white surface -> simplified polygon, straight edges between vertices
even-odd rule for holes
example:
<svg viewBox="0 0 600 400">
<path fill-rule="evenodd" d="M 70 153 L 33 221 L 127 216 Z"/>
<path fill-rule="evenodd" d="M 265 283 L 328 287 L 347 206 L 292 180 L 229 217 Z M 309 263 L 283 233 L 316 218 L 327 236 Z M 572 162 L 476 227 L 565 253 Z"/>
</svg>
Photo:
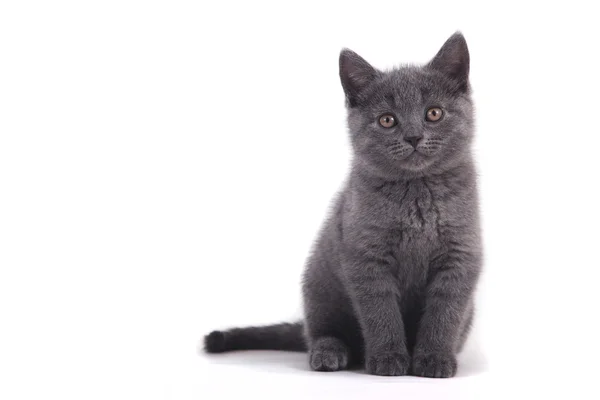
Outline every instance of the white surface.
<svg viewBox="0 0 600 400">
<path fill-rule="evenodd" d="M 598 371 L 598 243 L 600 167 L 598 26 L 591 2 L 501 2 L 343 2 L 171 2 L 125 1 L 75 2 L 14 1 L 0 4 L 0 397 L 4 399 L 217 399 L 226 396 L 256 398 L 542 398 L 556 394 L 576 398 L 597 398 L 594 376 Z M 304 355 L 263 352 L 207 357 L 195 353 L 201 336 L 214 328 L 288 320 L 300 314 L 299 280 L 304 259 L 331 198 L 345 175 L 348 157 L 342 93 L 336 70 L 340 47 L 350 47 L 380 68 L 403 62 L 426 62 L 458 28 L 465 34 L 472 54 L 472 81 L 478 113 L 477 157 L 480 168 L 487 269 L 480 287 L 478 328 L 471 349 L 462 357 L 460 377 L 448 380 L 374 377 L 354 372 L 326 374 L 308 372 Z"/>
</svg>

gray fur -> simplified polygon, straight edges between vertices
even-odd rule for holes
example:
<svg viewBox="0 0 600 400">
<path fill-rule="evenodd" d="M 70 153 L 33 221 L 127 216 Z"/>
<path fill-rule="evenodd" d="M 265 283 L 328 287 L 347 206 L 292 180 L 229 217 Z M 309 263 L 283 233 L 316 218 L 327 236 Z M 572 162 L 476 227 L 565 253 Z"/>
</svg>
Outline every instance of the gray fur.
<svg viewBox="0 0 600 400">
<path fill-rule="evenodd" d="M 378 71 L 351 50 L 343 50 L 340 55 L 340 75 L 347 102 L 349 131 L 354 155 L 348 179 L 336 198 L 308 259 L 303 277 L 303 295 L 305 319 L 302 329 L 291 330 L 288 325 L 246 328 L 214 333 L 206 337 L 205 348 L 210 352 L 247 348 L 308 349 L 311 369 L 323 371 L 341 370 L 353 365 L 364 365 L 368 373 L 379 375 L 398 375 L 411 374 L 430 377 L 451 377 L 457 372 L 456 355 L 464 345 L 474 313 L 473 297 L 481 267 L 482 257 L 475 169 L 471 153 L 474 120 L 468 80 L 469 56 L 466 43 L 461 33 L 455 33 L 444 45 L 431 62 L 423 66 L 404 66 L 388 71 Z M 437 122 L 426 121 L 425 114 L 430 106 L 444 109 L 443 117 Z M 381 114 L 392 113 L 399 123 L 391 128 L 383 128 L 378 122 Z M 407 136 L 420 138 L 416 150 L 406 141 Z M 276 338 L 271 345 L 264 343 L 265 332 Z"/>
</svg>

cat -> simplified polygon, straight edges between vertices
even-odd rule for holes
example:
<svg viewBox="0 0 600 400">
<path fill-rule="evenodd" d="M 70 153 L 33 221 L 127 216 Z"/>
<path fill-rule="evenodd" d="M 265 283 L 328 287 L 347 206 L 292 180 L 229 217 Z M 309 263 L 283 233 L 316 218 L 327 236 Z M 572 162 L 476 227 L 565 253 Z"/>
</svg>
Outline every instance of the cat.
<svg viewBox="0 0 600 400">
<path fill-rule="evenodd" d="M 376 69 L 352 50 L 342 49 L 339 59 L 339 72 L 344 93 L 353 156 L 349 175 L 338 193 L 307 260 L 302 282 L 304 321 L 210 332 L 204 339 L 204 350 L 210 353 L 247 349 L 269 349 L 308 352 L 310 369 L 317 371 L 334 371 L 363 366 L 369 374 L 389 376 L 408 375 L 440 378 L 453 377 L 457 371 L 457 357 L 467 337 L 474 315 L 474 295 L 481 271 L 482 253 L 476 169 L 471 151 L 474 129 L 474 111 L 469 80 L 470 57 L 465 37 L 458 31 L 447 40 L 428 64 L 400 66 L 386 71 Z"/>
</svg>

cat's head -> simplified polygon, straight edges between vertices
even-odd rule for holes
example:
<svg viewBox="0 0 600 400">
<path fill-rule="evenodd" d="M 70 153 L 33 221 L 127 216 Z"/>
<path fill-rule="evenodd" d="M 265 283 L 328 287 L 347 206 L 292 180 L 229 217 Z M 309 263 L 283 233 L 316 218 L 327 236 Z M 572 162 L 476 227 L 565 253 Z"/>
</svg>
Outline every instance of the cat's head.
<svg viewBox="0 0 600 400">
<path fill-rule="evenodd" d="M 362 165 L 378 175 L 387 177 L 416 176 L 440 172 L 460 164 L 468 155 L 473 132 L 473 109 L 468 78 L 469 70 L 469 53 L 463 34 L 457 33 L 450 37 L 431 61 L 424 66 L 405 66 L 386 71 L 377 70 L 357 54 L 347 49 L 342 50 L 340 57 L 340 75 L 345 94 L 348 113 L 348 124 L 356 160 Z"/>
</svg>

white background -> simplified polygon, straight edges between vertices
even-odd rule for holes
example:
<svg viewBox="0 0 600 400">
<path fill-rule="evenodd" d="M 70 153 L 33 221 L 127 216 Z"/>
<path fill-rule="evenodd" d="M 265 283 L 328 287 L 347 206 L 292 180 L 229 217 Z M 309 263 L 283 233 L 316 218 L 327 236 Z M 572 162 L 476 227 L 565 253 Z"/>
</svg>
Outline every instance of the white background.
<svg viewBox="0 0 600 400">
<path fill-rule="evenodd" d="M 550 2 L 340 2 L 54 1 L 3 1 L 0 6 L 0 393 L 2 399 L 218 399 L 227 395 L 270 398 L 542 398 L 553 393 L 574 398 L 597 398 L 598 361 L 598 245 L 600 164 L 598 26 L 594 2 L 569 1 L 560 5 Z M 485 273 L 479 289 L 479 316 L 473 338 L 461 359 L 459 377 L 447 380 L 375 377 L 355 372 L 310 373 L 304 354 L 257 352 L 207 357 L 196 352 L 202 335 L 215 328 L 289 320 L 300 315 L 300 276 L 304 260 L 331 198 L 344 178 L 350 158 L 337 65 L 340 48 L 349 46 L 379 68 L 428 61 L 455 30 L 463 31 L 471 50 L 471 78 L 477 109 L 478 133 L 475 149 L 479 168 L 486 255 Z"/>
</svg>

